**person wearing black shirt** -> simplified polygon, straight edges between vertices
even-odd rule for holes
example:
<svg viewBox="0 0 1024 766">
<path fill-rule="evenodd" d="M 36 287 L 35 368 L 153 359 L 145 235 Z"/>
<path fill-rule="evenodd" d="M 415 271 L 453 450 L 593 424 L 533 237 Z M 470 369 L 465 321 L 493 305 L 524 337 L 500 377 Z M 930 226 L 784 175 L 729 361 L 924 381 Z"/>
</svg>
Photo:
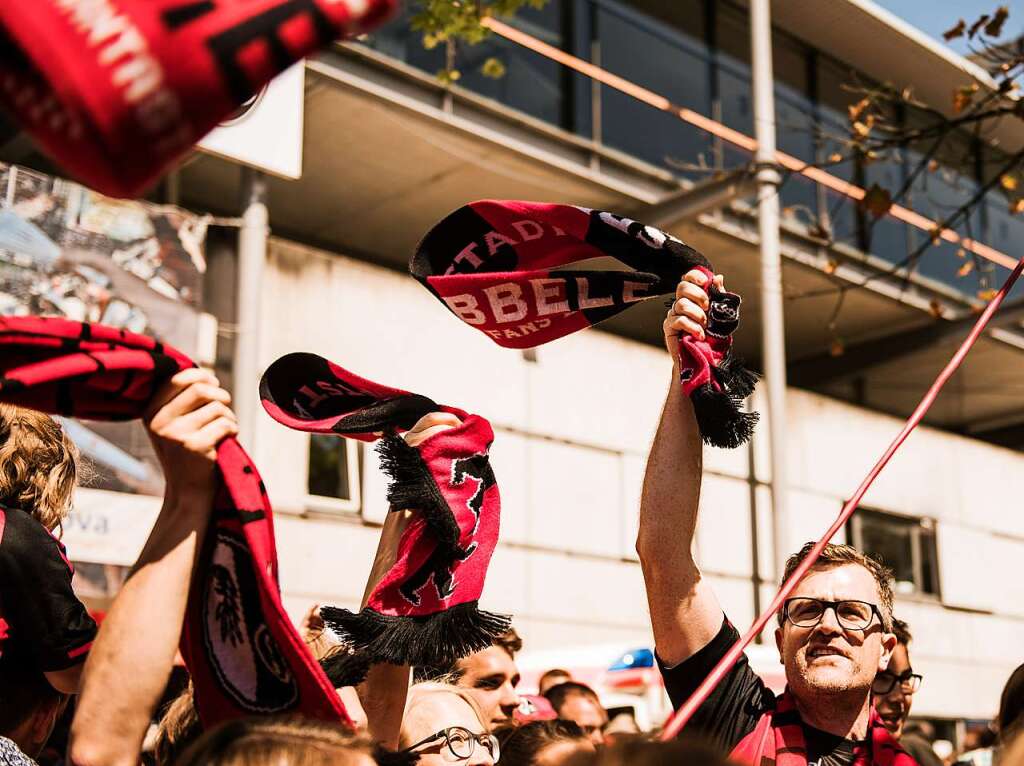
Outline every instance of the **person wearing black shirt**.
<svg viewBox="0 0 1024 766">
<path fill-rule="evenodd" d="M 886 669 L 897 638 L 892 633 L 892 576 L 880 564 L 848 546 L 829 545 L 783 606 L 774 637 L 786 672 L 788 694 L 776 700 L 743 658 L 724 678 L 683 732 L 696 732 L 714 741 L 723 751 L 748 759 L 756 728 L 763 743 L 791 763 L 806 762 L 845 766 L 854 762 L 892 762 L 894 752 L 905 758 L 871 714 L 871 684 L 877 672 Z M 692 405 L 678 384 L 677 337 L 683 332 L 702 338 L 707 328 L 707 278 L 696 270 L 685 275 L 663 325 L 666 345 L 674 359 L 671 384 L 645 472 L 637 547 L 647 588 L 656 652 L 673 705 L 680 706 L 739 637 L 691 555 L 700 493 L 702 444 Z M 809 552 L 811 543 L 787 561 L 785 579 Z M 786 733 L 796 731 L 803 737 L 799 749 L 789 747 Z M 885 756 L 871 743 L 883 743 Z M 788 751 L 800 750 L 795 762 Z"/>
</svg>

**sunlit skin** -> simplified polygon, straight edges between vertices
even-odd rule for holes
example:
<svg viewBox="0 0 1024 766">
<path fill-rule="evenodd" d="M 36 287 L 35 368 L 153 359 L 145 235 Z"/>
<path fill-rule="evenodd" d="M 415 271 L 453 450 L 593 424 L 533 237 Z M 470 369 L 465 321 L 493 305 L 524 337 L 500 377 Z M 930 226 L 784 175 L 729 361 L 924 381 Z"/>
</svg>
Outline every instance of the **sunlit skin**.
<svg viewBox="0 0 1024 766">
<path fill-rule="evenodd" d="M 501 647 L 491 646 L 460 660 L 457 665 L 460 676 L 457 685 L 467 691 L 475 700 L 483 712 L 485 719 L 491 727 L 510 720 L 520 701 L 516 690 L 521 676 L 511 655 Z"/>
<path fill-rule="evenodd" d="M 801 716 L 807 724 L 840 736 L 860 739 L 866 735 L 869 717 L 870 687 L 876 673 L 886 668 L 897 639 L 892 633 L 886 633 L 876 616 L 866 630 L 846 630 L 839 623 L 833 609 L 827 609 L 817 627 L 809 628 L 796 627 L 787 620 L 775 634 L 781 660 L 785 667 L 787 681 Z M 858 564 L 849 564 L 811 569 L 792 592 L 791 597 L 808 597 L 831 601 L 858 600 L 880 605 L 880 598 L 876 582 L 870 572 Z"/>
<path fill-rule="evenodd" d="M 578 753 L 593 753 L 596 749 L 593 743 L 589 740 L 565 740 L 556 742 L 541 749 L 534 757 L 532 766 L 559 766 Z"/>
<path fill-rule="evenodd" d="M 888 694 L 874 696 L 874 705 L 885 726 L 896 739 L 900 738 L 911 709 L 913 695 L 903 691 L 902 684 L 896 683 Z M 912 672 L 910 660 L 907 648 L 904 644 L 898 644 L 893 652 L 886 670 L 898 678 Z"/>
<path fill-rule="evenodd" d="M 408 747 L 446 728 L 460 726 L 475 734 L 484 733 L 485 728 L 470 705 L 454 693 L 442 691 L 417 694 L 411 700 L 402 723 L 400 742 L 402 748 Z M 477 744 L 468 759 L 455 757 L 442 738 L 435 742 L 416 748 L 415 752 L 419 755 L 418 766 L 451 766 L 455 764 L 466 764 L 470 766 L 493 766 L 494 762 L 487 748 Z"/>
<path fill-rule="evenodd" d="M 567 697 L 558 711 L 559 718 L 575 722 L 584 732 L 592 743 L 596 746 L 604 744 L 603 729 L 608 720 L 606 711 L 590 697 L 582 694 L 573 694 Z"/>
</svg>

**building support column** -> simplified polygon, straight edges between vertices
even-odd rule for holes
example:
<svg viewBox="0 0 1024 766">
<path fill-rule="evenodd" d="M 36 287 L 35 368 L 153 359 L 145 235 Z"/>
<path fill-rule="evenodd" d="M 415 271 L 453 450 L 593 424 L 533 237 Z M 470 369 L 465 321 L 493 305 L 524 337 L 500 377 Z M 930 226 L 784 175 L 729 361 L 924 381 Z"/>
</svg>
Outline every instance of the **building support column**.
<svg viewBox="0 0 1024 766">
<path fill-rule="evenodd" d="M 233 366 L 233 407 L 238 417 L 240 440 L 251 453 L 254 449 L 255 425 L 259 407 L 258 384 L 261 373 L 259 355 L 259 328 L 261 316 L 261 295 L 269 232 L 266 176 L 253 168 L 242 168 L 241 198 L 242 220 L 238 237 L 236 327 Z"/>
<path fill-rule="evenodd" d="M 758 185 L 758 217 L 761 263 L 762 354 L 769 419 L 769 438 L 772 487 L 773 532 L 776 574 L 781 576 L 788 553 L 787 546 L 786 460 L 785 417 L 786 377 L 784 319 L 779 223 L 779 189 L 781 178 L 776 160 L 776 126 L 770 9 L 770 0 L 750 0 L 754 116 L 757 147 L 755 159 Z"/>
</svg>

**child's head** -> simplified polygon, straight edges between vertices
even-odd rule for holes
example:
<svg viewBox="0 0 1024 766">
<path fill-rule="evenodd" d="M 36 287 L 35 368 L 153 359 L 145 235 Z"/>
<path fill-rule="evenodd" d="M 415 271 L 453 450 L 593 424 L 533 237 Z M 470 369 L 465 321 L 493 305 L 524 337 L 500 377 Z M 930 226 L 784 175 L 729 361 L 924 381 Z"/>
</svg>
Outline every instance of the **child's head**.
<svg viewBox="0 0 1024 766">
<path fill-rule="evenodd" d="M 43 413 L 7 404 L 0 404 L 0 505 L 21 509 L 31 515 L 51 532 L 66 518 L 71 509 L 73 492 L 77 482 L 79 458 L 79 452 L 58 422 Z"/>
</svg>

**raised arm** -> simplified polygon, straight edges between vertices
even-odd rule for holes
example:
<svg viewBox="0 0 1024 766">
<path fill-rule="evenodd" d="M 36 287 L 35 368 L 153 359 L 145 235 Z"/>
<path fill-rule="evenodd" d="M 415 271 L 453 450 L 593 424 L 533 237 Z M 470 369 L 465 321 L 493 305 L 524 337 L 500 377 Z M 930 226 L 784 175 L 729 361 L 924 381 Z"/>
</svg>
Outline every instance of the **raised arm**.
<svg viewBox="0 0 1024 766">
<path fill-rule="evenodd" d="M 707 320 L 708 297 L 701 287 L 706 279 L 700 271 L 690 271 L 677 286 L 676 298 L 663 324 L 666 345 L 673 360 L 672 376 L 658 429 L 649 455 L 642 490 L 637 550 L 644 575 L 657 654 L 669 666 L 685 660 L 711 641 L 721 628 L 723 612 L 711 588 L 703 579 L 692 555 L 692 545 L 697 519 L 702 469 L 702 442 L 691 402 L 682 392 L 679 380 L 677 346 L 680 333 L 703 335 Z"/>
<path fill-rule="evenodd" d="M 180 637 L 193 568 L 207 527 L 214 490 L 215 447 L 224 437 L 237 433 L 237 421 L 228 406 L 230 398 L 210 373 L 192 368 L 176 375 L 157 397 L 156 405 L 146 423 L 166 480 L 164 504 L 139 559 L 104 620 L 84 668 L 81 695 L 71 731 L 68 759 L 77 766 L 134 766 L 151 717 L 167 683 Z"/>
</svg>

